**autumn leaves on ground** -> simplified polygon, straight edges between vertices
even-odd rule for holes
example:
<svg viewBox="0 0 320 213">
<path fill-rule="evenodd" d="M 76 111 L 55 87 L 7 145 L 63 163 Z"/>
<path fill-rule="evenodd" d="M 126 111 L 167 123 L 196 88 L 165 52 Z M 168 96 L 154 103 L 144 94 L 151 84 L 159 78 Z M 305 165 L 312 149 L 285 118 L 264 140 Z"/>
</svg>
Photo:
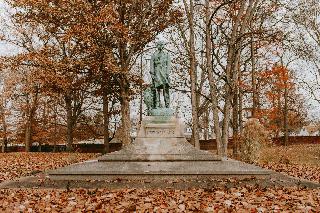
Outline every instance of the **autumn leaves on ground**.
<svg viewBox="0 0 320 213">
<path fill-rule="evenodd" d="M 0 212 L 12 211 L 61 212 L 79 211 L 86 212 L 130 212 L 134 211 L 141 212 L 176 212 L 195 211 L 214 212 L 218 211 L 239 212 L 266 212 L 273 211 L 278 212 L 286 210 L 297 212 L 320 212 L 320 190 L 276 187 L 263 188 L 249 185 L 242 187 L 223 187 L 195 189 L 190 186 L 190 190 L 159 189 L 155 190 L 141 189 L 119 189 L 115 190 L 101 189 L 6 189 L 0 189 Z M 262 156 L 259 164 L 264 167 L 299 178 L 320 182 L 320 145 L 296 145 L 287 147 L 275 147 L 267 148 Z M 10 180 L 23 176 L 36 175 L 42 171 L 67 165 L 73 163 L 94 158 L 97 154 L 63 153 L 9 153 L 0 155 L 1 181 Z"/>
<path fill-rule="evenodd" d="M 84 161 L 95 157 L 97 154 L 65 153 L 0 153 L 0 182 L 7 180 L 11 180 L 20 177 L 25 176 L 34 175 L 41 172 L 45 170 L 54 169 L 60 167 L 66 166 L 70 164 Z"/>
<path fill-rule="evenodd" d="M 280 212 L 286 210 L 290 210 L 294 212 L 319 212 L 320 190 L 298 190 L 293 188 L 287 189 L 283 188 L 267 189 L 261 189 L 253 187 L 236 187 L 229 189 L 218 188 L 212 189 L 197 189 L 183 190 L 164 189 L 152 190 L 130 189 L 117 190 L 99 189 L 83 190 L 85 189 L 69 190 L 11 190 L 1 190 L 0 199 L 0 211 L 31 212 L 72 212 L 173 212 L 271 212 Z"/>
<path fill-rule="evenodd" d="M 259 164 L 260 166 L 295 177 L 320 183 L 320 145 L 306 144 L 301 145 L 297 145 L 285 147 L 286 146 L 277 146 L 269 148 L 266 148 L 261 157 Z"/>
</svg>

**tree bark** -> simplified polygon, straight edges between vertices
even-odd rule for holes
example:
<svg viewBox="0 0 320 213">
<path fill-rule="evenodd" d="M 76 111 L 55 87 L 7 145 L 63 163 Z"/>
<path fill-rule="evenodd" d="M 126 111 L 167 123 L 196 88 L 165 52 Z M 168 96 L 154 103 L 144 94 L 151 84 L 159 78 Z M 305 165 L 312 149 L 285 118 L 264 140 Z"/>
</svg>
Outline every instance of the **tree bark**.
<svg viewBox="0 0 320 213">
<path fill-rule="evenodd" d="M 103 126 L 104 144 L 104 148 L 103 153 L 105 154 L 110 152 L 109 139 L 109 101 L 107 91 L 104 91 L 103 98 L 103 119 L 104 121 Z"/>
<path fill-rule="evenodd" d="M 210 1 L 206 0 L 206 57 L 208 77 L 210 86 L 210 95 L 212 103 L 213 120 L 214 126 L 214 131 L 216 139 L 218 155 L 222 156 L 222 146 L 221 129 L 219 123 L 220 123 L 219 119 L 218 96 L 218 92 L 216 86 L 217 84 L 215 79 L 213 75 L 213 68 L 211 52 L 212 52 L 211 30 L 210 17 L 210 12 L 209 7 Z"/>
<path fill-rule="evenodd" d="M 203 125 L 204 131 L 204 140 L 208 140 L 209 138 L 209 109 L 208 107 L 205 111 L 204 116 L 203 114 L 203 119 L 204 127 Z"/>
<path fill-rule="evenodd" d="M 58 135 L 57 128 L 57 115 L 58 117 L 57 112 L 57 107 L 55 104 L 54 117 L 54 136 L 53 140 L 54 138 L 54 143 L 53 152 L 56 152 L 57 142 Z"/>
<path fill-rule="evenodd" d="M 257 107 L 258 103 L 257 99 L 258 93 L 257 95 L 256 74 L 256 56 L 255 52 L 256 52 L 255 48 L 254 39 L 252 35 L 251 42 L 251 54 L 252 60 L 251 58 L 252 68 L 251 72 L 252 82 L 252 116 L 254 119 L 257 115 Z"/>
<path fill-rule="evenodd" d="M 239 122 L 238 120 L 239 126 L 239 131 L 240 139 L 241 141 L 241 136 L 243 132 L 243 99 L 244 93 L 242 88 L 239 88 L 239 113 L 238 111 L 239 116 L 238 114 Z"/>
<path fill-rule="evenodd" d="M 121 81 L 120 89 L 121 99 L 121 117 L 122 129 L 123 141 L 122 139 L 123 145 L 127 145 L 131 143 L 131 135 L 130 133 L 131 129 L 130 110 L 130 104 L 129 87 L 128 82 L 126 78 L 126 76 L 122 76 Z"/>
<path fill-rule="evenodd" d="M 186 0 L 183 0 L 186 12 L 188 18 L 190 39 L 189 41 L 189 45 L 190 51 L 189 50 L 190 64 L 190 70 L 191 90 L 191 94 L 192 116 L 192 143 L 196 148 L 200 149 L 199 134 L 199 121 L 198 114 L 197 93 L 197 69 L 196 58 L 195 47 L 194 16 L 194 7 L 193 0 L 190 0 L 190 3 L 189 8 Z"/>
<path fill-rule="evenodd" d="M 235 20 L 232 27 L 232 30 L 228 47 L 228 52 L 226 70 L 225 69 L 226 78 L 226 82 L 224 86 L 225 96 L 225 103 L 223 113 L 224 114 L 222 128 L 222 156 L 227 157 L 227 151 L 229 135 L 229 126 L 231 111 L 231 105 L 233 97 L 233 92 L 231 87 L 234 86 L 236 75 L 236 69 L 235 69 L 238 51 L 237 48 L 240 44 L 237 44 L 238 33 L 241 20 L 241 18 L 243 15 L 245 11 L 245 3 L 247 2 L 243 1 L 241 5 L 239 11 Z"/>
<path fill-rule="evenodd" d="M 252 19 L 254 12 L 257 7 L 259 0 L 249 0 L 249 2 L 245 1 L 242 2 L 237 15 L 233 24 L 228 47 L 228 52 L 227 63 L 225 72 L 226 76 L 225 93 L 225 99 L 224 114 L 222 130 L 222 138 L 223 152 L 223 156 L 227 156 L 227 151 L 229 132 L 229 124 L 231 112 L 231 105 L 233 97 L 233 89 L 237 83 L 238 77 L 238 68 L 242 46 L 243 40 L 243 34 L 248 27 L 248 25 Z"/>
<path fill-rule="evenodd" d="M 139 117 L 139 124 L 143 123 L 142 122 L 143 112 L 143 56 L 141 53 L 140 64 L 140 86 L 139 84 L 140 88 L 140 102 Z"/>
<path fill-rule="evenodd" d="M 239 136 L 239 99 L 239 94 L 238 89 L 239 91 L 238 84 L 234 89 L 233 105 L 232 120 L 233 138 L 233 155 L 236 159 L 238 154 Z"/>
<path fill-rule="evenodd" d="M 239 114 L 240 116 L 240 108 L 239 110 L 240 104 L 240 87 L 239 83 L 241 80 L 240 60 L 240 54 L 238 53 L 237 55 L 235 73 L 235 79 L 233 90 L 233 120 L 233 155 L 236 159 L 238 156 L 239 144 L 240 136 L 240 132 L 239 130 L 240 126 L 240 122 L 239 124 L 240 119 Z"/>
<path fill-rule="evenodd" d="M 32 140 L 31 142 L 32 138 L 32 124 L 30 120 L 28 120 L 26 124 L 25 135 L 25 152 L 30 152 L 31 148 Z"/>
<path fill-rule="evenodd" d="M 122 133 L 123 139 L 122 141 L 123 145 L 127 145 L 131 143 L 131 133 L 130 135 L 131 129 L 130 108 L 130 93 L 129 95 L 130 85 L 128 79 L 128 65 L 127 67 L 128 54 L 126 50 L 126 43 L 120 42 L 118 47 L 119 53 L 119 63 L 121 71 L 120 78 L 120 93 L 121 111 L 121 115 Z M 119 12 L 120 22 L 125 25 L 125 18 L 126 8 L 125 1 L 120 1 L 119 4 L 119 9 L 118 7 Z"/>
<path fill-rule="evenodd" d="M 287 146 L 288 146 L 288 135 L 289 137 L 288 128 L 288 93 L 287 82 L 285 86 L 284 97 L 284 145 Z"/>
<path fill-rule="evenodd" d="M 8 152 L 7 151 L 8 140 L 6 136 L 3 140 L 2 147 L 2 153 Z"/>
<path fill-rule="evenodd" d="M 35 115 L 37 109 L 38 101 L 38 91 L 37 91 L 33 94 L 34 96 L 32 101 L 31 99 L 31 103 L 30 108 L 27 113 L 28 117 L 27 118 L 25 134 L 25 150 L 26 152 L 30 152 L 32 144 L 32 139 L 33 129 L 32 127 Z"/>
<path fill-rule="evenodd" d="M 74 122 L 72 106 L 72 97 L 71 99 L 70 95 L 65 95 L 64 99 L 65 99 L 66 108 L 67 114 L 67 127 L 66 144 L 66 151 L 68 152 L 72 152 L 73 150 L 73 138 L 74 126 Z"/>
<path fill-rule="evenodd" d="M 3 129 L 3 131 L 4 135 L 3 133 L 2 149 L 2 153 L 5 153 L 7 149 L 8 140 L 7 127 L 6 119 L 5 115 L 5 111 L 3 106 L 3 102 L 2 101 L 0 107 L 1 114 L 1 118 Z"/>
</svg>

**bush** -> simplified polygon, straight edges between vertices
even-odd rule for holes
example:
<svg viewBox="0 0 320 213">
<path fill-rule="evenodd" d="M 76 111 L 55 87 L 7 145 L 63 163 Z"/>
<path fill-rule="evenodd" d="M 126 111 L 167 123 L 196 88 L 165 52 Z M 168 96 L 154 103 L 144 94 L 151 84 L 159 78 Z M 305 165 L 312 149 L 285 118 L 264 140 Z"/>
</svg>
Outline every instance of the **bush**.
<svg viewBox="0 0 320 213">
<path fill-rule="evenodd" d="M 258 119 L 250 119 L 245 123 L 244 128 L 241 136 L 239 150 L 240 151 L 239 156 L 241 160 L 250 163 L 256 163 L 259 159 L 262 149 L 268 144 L 269 140 L 269 134 L 267 130 L 265 129 L 263 125 L 261 125 Z"/>
</svg>

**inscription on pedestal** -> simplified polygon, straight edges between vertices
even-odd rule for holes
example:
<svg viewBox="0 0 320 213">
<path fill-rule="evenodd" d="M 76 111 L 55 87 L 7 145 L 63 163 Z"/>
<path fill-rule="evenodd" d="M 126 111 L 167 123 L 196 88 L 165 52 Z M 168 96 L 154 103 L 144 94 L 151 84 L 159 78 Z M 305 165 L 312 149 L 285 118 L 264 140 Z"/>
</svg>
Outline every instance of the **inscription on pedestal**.
<svg viewBox="0 0 320 213">
<path fill-rule="evenodd" d="M 175 129 L 169 128 L 146 128 L 146 137 L 175 137 Z"/>
</svg>

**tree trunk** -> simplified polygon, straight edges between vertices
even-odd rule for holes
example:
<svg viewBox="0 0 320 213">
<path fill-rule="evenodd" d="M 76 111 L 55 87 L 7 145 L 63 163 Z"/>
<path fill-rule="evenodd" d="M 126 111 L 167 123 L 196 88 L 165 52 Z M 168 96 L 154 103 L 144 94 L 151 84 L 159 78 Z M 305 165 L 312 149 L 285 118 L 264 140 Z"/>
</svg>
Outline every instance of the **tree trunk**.
<svg viewBox="0 0 320 213">
<path fill-rule="evenodd" d="M 70 96 L 69 95 L 65 95 L 65 100 L 67 115 L 67 127 L 66 144 L 66 151 L 68 152 L 72 152 L 73 150 L 73 137 L 74 125 L 74 121 L 72 107 L 72 100 Z"/>
<path fill-rule="evenodd" d="M 282 119 L 286 118 L 285 117 L 284 113 L 282 116 L 281 113 L 281 108 L 282 110 L 281 102 L 282 104 L 281 99 L 281 95 L 278 95 L 277 100 L 278 98 L 277 102 L 279 111 L 279 114 L 278 119 L 276 125 L 277 125 L 276 132 L 276 138 L 279 138 L 280 137 L 280 133 L 283 132 L 280 130 L 283 130 L 284 124 L 282 124 Z M 278 90 L 278 94 L 281 94 L 281 92 L 282 91 Z M 284 123 L 286 122 L 283 119 Z"/>
<path fill-rule="evenodd" d="M 142 122 L 143 112 L 143 56 L 141 53 L 140 64 L 140 79 L 141 77 L 140 82 L 140 107 L 139 114 L 140 112 L 139 117 L 139 124 L 143 123 Z"/>
<path fill-rule="evenodd" d="M 54 152 L 58 151 L 56 150 L 57 148 L 57 141 L 58 137 L 57 126 L 57 115 L 58 117 L 57 112 L 57 106 L 55 102 L 54 111 L 54 135 L 53 140 L 54 138 L 54 143 L 53 152 Z"/>
<path fill-rule="evenodd" d="M 204 129 L 204 140 L 208 140 L 209 138 L 209 110 L 208 107 L 205 111 L 204 116 L 203 114 L 204 123 L 203 121 L 204 125 L 203 127 Z"/>
<path fill-rule="evenodd" d="M 239 109 L 240 105 L 240 87 L 239 82 L 241 82 L 241 78 L 240 61 L 240 54 L 237 54 L 237 58 L 236 63 L 234 84 L 233 91 L 233 137 L 233 155 L 236 159 L 238 157 L 239 143 L 240 143 L 239 138 L 240 140 L 240 134 L 239 130 L 240 126 L 240 122 L 239 124 L 240 119 L 239 115 L 240 113 Z"/>
<path fill-rule="evenodd" d="M 222 155 L 223 157 L 227 157 L 228 152 L 228 148 L 229 132 L 229 126 L 231 110 L 231 102 L 229 98 L 228 97 L 225 101 L 224 110 L 224 115 L 222 127 Z"/>
<path fill-rule="evenodd" d="M 126 62 L 128 59 L 128 54 L 126 50 L 126 44 L 122 42 L 120 42 L 118 47 L 119 51 L 119 63 L 121 72 L 120 79 L 120 94 L 121 110 L 121 114 L 122 134 L 123 138 L 122 141 L 123 145 L 127 145 L 131 143 L 131 133 L 130 135 L 131 130 L 130 109 L 130 87 L 128 79 L 128 65 Z M 120 21 L 123 25 L 125 22 L 126 5 L 125 1 L 120 1 L 119 10 L 119 15 Z"/>
<path fill-rule="evenodd" d="M 244 12 L 245 8 L 245 4 L 243 3 L 240 8 L 235 21 L 233 25 L 232 31 L 229 44 L 228 46 L 228 50 L 227 63 L 225 72 L 226 78 L 226 82 L 224 86 L 225 99 L 225 103 L 223 113 L 224 114 L 222 128 L 222 155 L 223 157 L 227 157 L 229 133 L 229 127 L 231 111 L 231 105 L 233 97 L 233 92 L 231 87 L 235 84 L 236 69 L 235 69 L 237 57 L 237 38 L 238 28 L 240 24 L 240 18 Z"/>
<path fill-rule="evenodd" d="M 190 31 L 190 37 L 189 44 L 190 52 L 189 50 L 190 64 L 190 70 L 191 90 L 191 94 L 192 116 L 192 143 L 196 148 L 200 149 L 199 136 L 199 121 L 198 114 L 197 93 L 197 67 L 196 63 L 195 42 L 194 21 L 194 7 L 193 0 L 190 0 L 190 3 L 189 8 L 186 2 L 186 0 L 183 0 L 188 19 Z"/>
<path fill-rule="evenodd" d="M 42 152 L 42 144 L 43 143 L 39 142 L 38 152 Z"/>
<path fill-rule="evenodd" d="M 122 139 L 123 145 L 127 145 L 131 143 L 131 135 L 130 133 L 131 129 L 130 110 L 130 104 L 129 87 L 128 82 L 126 78 L 126 76 L 122 76 L 121 81 L 120 89 L 121 99 L 121 115 L 122 131 L 123 141 Z"/>
<path fill-rule="evenodd" d="M 239 123 L 238 125 L 239 117 L 238 118 L 239 114 L 238 108 L 239 110 L 238 93 L 238 86 L 235 87 L 237 88 L 233 88 L 237 91 L 234 91 L 233 105 L 232 120 L 233 138 L 233 157 L 236 158 L 237 158 L 238 153 L 239 139 Z"/>
<path fill-rule="evenodd" d="M 213 120 L 214 126 L 214 131 L 216 139 L 218 155 L 222 156 L 222 146 L 221 129 L 219 124 L 220 122 L 219 117 L 218 96 L 218 92 L 216 86 L 217 84 L 215 79 L 213 75 L 213 71 L 212 56 L 211 57 L 212 49 L 211 33 L 210 14 L 209 7 L 210 1 L 206 0 L 206 60 L 207 64 L 206 64 L 208 75 L 209 82 L 210 86 L 210 95 L 212 103 Z"/>
<path fill-rule="evenodd" d="M 234 91 L 232 90 L 233 86 L 235 86 L 236 82 L 235 81 L 237 69 L 235 69 L 235 65 L 237 64 L 236 60 L 238 59 L 236 51 L 235 38 L 234 36 L 231 40 L 231 44 L 229 46 L 227 64 L 225 74 L 226 72 L 226 82 L 224 86 L 225 99 L 225 103 L 223 111 L 223 116 L 224 114 L 222 125 L 222 156 L 227 158 L 228 150 L 229 130 L 230 118 L 231 114 L 232 100 L 234 96 Z"/>
<path fill-rule="evenodd" d="M 237 15 L 232 27 L 232 31 L 230 37 L 228 48 L 227 64 L 225 72 L 226 76 L 225 93 L 225 99 L 224 114 L 222 130 L 222 138 L 223 152 L 223 156 L 227 156 L 227 150 L 229 133 L 229 124 L 231 112 L 231 102 L 233 98 L 233 87 L 237 84 L 238 76 L 238 68 L 243 39 L 242 36 L 244 32 L 248 29 L 248 25 L 252 19 L 254 11 L 257 7 L 259 0 L 249 0 L 249 2 L 245 1 L 242 1 Z"/>
<path fill-rule="evenodd" d="M 105 154 L 110 152 L 109 139 L 109 101 L 107 91 L 104 91 L 103 98 L 103 119 L 104 121 L 103 126 L 104 144 L 104 148 L 103 153 Z"/>
<path fill-rule="evenodd" d="M 284 94 L 284 145 L 287 146 L 288 146 L 288 135 L 289 137 L 288 130 L 288 90 L 287 85 L 286 83 Z"/>
<path fill-rule="evenodd" d="M 239 126 L 239 131 L 240 139 L 241 141 L 241 136 L 243 132 L 243 92 L 242 88 L 239 88 L 239 112 L 238 110 L 239 116 L 238 114 L 239 122 L 238 120 Z"/>
<path fill-rule="evenodd" d="M 8 140 L 5 136 L 5 138 L 3 138 L 2 149 L 2 153 L 3 153 L 7 152 L 7 148 Z"/>
<path fill-rule="evenodd" d="M 25 152 L 30 152 L 32 141 L 31 142 L 32 138 L 32 123 L 29 119 L 26 124 L 25 135 Z"/>
<path fill-rule="evenodd" d="M 251 72 L 252 82 L 252 116 L 254 119 L 257 115 L 257 108 L 258 102 L 257 98 L 258 96 L 257 92 L 256 77 L 256 60 L 255 55 L 256 57 L 255 51 L 256 53 L 254 42 L 253 36 L 252 35 L 251 42 L 251 54 L 252 60 L 251 58 L 252 68 Z"/>
<path fill-rule="evenodd" d="M 7 149 L 8 140 L 7 127 L 6 119 L 5 115 L 5 111 L 3 106 L 3 102 L 2 101 L 0 107 L 1 114 L 1 118 L 3 129 L 3 131 L 4 135 L 3 133 L 2 149 L 2 153 L 5 153 Z"/>
<path fill-rule="evenodd" d="M 33 127 L 32 129 L 33 122 L 37 108 L 38 102 L 38 91 L 37 91 L 33 94 L 34 96 L 32 101 L 31 99 L 31 104 L 30 108 L 27 113 L 28 117 L 27 118 L 25 134 L 25 151 L 29 153 L 32 145 L 32 141 Z"/>
</svg>

